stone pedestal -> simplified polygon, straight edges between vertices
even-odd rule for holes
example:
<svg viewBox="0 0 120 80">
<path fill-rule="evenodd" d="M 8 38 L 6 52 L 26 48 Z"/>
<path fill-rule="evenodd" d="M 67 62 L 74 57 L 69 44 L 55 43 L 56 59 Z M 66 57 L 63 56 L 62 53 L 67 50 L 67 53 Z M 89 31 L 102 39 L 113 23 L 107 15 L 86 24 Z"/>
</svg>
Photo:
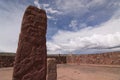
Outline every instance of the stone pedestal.
<svg viewBox="0 0 120 80">
<path fill-rule="evenodd" d="M 47 61 L 47 78 L 46 76 L 47 80 L 57 80 L 57 66 L 56 59 L 54 58 L 48 58 Z"/>
<path fill-rule="evenodd" d="M 15 59 L 15 62 L 13 76 L 13 80 L 46 80 L 46 75 L 47 59 L 46 40 L 46 35 L 47 23 L 47 19 L 46 12 L 44 10 L 40 9 L 37 8 L 33 6 L 29 6 L 26 10 L 24 15 L 23 18 L 21 30 L 19 38 L 19 41 Z"/>
</svg>

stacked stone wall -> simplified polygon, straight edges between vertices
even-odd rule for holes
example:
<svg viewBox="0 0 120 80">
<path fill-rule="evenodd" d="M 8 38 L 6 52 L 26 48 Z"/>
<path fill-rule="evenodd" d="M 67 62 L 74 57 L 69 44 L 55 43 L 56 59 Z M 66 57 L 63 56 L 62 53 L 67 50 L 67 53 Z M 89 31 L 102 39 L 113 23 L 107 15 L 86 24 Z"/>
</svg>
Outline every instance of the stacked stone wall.
<svg viewBox="0 0 120 80">
<path fill-rule="evenodd" d="M 97 64 L 110 65 L 120 65 L 120 52 L 111 52 L 109 53 L 95 54 L 90 54 L 78 55 L 74 55 L 72 54 L 66 57 L 66 59 L 67 63 L 71 63 L 82 64 Z"/>
<path fill-rule="evenodd" d="M 108 53 L 96 54 L 86 54 L 76 55 L 70 54 L 62 56 L 64 55 L 49 55 L 46 57 L 51 58 L 55 58 L 56 59 L 56 63 L 59 64 L 73 63 L 78 64 L 97 64 L 112 65 L 120 65 L 120 52 L 112 52 Z M 0 53 L 0 67 L 12 67 L 14 62 L 15 53 L 11 55 L 5 55 L 7 53 L 3 53 L 4 55 L 1 55 Z M 11 54 L 10 52 L 9 54 Z"/>
<path fill-rule="evenodd" d="M 12 53 L 12 56 L 11 53 L 1 53 L 0 56 L 0 68 L 5 67 L 13 67 L 15 58 L 15 53 Z M 55 58 L 56 59 L 56 63 L 59 64 L 65 64 L 66 62 L 66 56 L 58 55 L 48 55 L 47 58 Z M 6 54 L 7 54 L 7 55 L 6 56 Z"/>
<path fill-rule="evenodd" d="M 13 67 L 14 61 L 14 56 L 0 56 L 0 68 L 5 67 Z"/>
</svg>

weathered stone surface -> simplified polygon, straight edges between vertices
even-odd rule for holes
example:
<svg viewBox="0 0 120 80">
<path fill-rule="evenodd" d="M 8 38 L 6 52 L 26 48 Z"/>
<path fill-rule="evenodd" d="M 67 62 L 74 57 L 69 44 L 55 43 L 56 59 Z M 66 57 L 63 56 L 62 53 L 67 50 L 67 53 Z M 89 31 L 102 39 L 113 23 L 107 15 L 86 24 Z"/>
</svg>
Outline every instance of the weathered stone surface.
<svg viewBox="0 0 120 80">
<path fill-rule="evenodd" d="M 55 58 L 48 58 L 47 61 L 47 78 L 46 76 L 47 80 L 57 80 L 57 68 L 56 63 L 57 65 L 56 60 Z"/>
<path fill-rule="evenodd" d="M 23 18 L 21 32 L 19 37 L 19 41 L 18 45 L 17 54 L 15 58 L 14 70 L 13 75 L 13 80 L 46 80 L 46 72 L 47 68 L 46 70 L 47 64 L 46 65 L 47 61 L 46 42 L 46 37 L 47 21 L 46 12 L 44 10 L 36 8 L 37 7 L 29 6 L 26 10 Z"/>
<path fill-rule="evenodd" d="M 84 64 L 96 64 L 111 65 L 120 65 L 120 52 L 110 52 L 108 53 L 93 54 L 87 54 L 73 55 L 68 55 L 70 54 L 66 55 L 62 55 L 62 53 L 59 57 L 59 55 L 49 55 L 46 57 L 51 58 L 55 58 L 57 63 L 58 64 L 63 63 L 61 64 L 69 63 Z M 13 66 L 14 58 L 15 54 L 11 56 L 12 55 L 7 55 L 12 53 L 8 53 L 6 56 L 6 53 L 1 53 L 5 55 L 1 55 L 0 53 L 0 67 L 12 67 Z M 71 57 L 74 56 L 73 58 Z M 108 56 L 105 56 L 106 55 Z"/>
<path fill-rule="evenodd" d="M 111 52 L 107 53 L 95 54 L 89 54 L 75 55 L 75 54 L 67 56 L 66 59 L 67 63 L 71 63 L 82 64 L 98 64 L 111 65 L 111 64 L 114 65 L 120 65 L 120 52 Z"/>
</svg>

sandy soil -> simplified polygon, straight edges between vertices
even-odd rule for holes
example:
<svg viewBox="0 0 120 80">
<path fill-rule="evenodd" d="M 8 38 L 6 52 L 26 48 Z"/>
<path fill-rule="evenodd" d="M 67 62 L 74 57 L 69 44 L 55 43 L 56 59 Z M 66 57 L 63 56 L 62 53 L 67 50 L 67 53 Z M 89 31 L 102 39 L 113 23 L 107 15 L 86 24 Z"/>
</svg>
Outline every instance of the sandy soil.
<svg viewBox="0 0 120 80">
<path fill-rule="evenodd" d="M 0 68 L 0 80 L 12 80 L 12 78 L 13 68 Z"/>
<path fill-rule="evenodd" d="M 120 67 L 116 66 L 106 66 L 92 65 L 72 65 L 66 64 L 68 65 L 58 65 L 58 80 L 120 80 Z"/>
<path fill-rule="evenodd" d="M 58 67 L 57 70 L 57 80 L 120 80 L 120 67 L 118 66 L 107 66 L 91 65 L 77 65 L 73 64 L 75 65 L 71 64 L 61 64 L 56 67 Z M 12 78 L 13 68 L 1 68 L 0 71 L 0 80 L 12 80 Z"/>
</svg>

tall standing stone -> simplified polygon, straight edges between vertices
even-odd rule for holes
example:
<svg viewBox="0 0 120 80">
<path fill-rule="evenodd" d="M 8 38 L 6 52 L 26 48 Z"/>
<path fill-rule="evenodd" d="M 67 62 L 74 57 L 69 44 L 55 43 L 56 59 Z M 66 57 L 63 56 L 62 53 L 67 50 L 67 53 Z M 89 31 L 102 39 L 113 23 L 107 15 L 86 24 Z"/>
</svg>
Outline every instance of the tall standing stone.
<svg viewBox="0 0 120 80">
<path fill-rule="evenodd" d="M 48 58 L 47 61 L 47 75 L 46 79 L 49 80 L 57 80 L 57 66 L 56 59 L 54 58 Z"/>
<path fill-rule="evenodd" d="M 15 60 L 13 76 L 13 80 L 46 80 L 46 74 L 47 58 L 46 41 L 46 37 L 47 21 L 46 12 L 44 10 L 36 8 L 37 7 L 29 6 L 26 10 L 23 18 L 21 32 L 19 37 L 19 41 L 17 50 L 17 54 Z"/>
</svg>

